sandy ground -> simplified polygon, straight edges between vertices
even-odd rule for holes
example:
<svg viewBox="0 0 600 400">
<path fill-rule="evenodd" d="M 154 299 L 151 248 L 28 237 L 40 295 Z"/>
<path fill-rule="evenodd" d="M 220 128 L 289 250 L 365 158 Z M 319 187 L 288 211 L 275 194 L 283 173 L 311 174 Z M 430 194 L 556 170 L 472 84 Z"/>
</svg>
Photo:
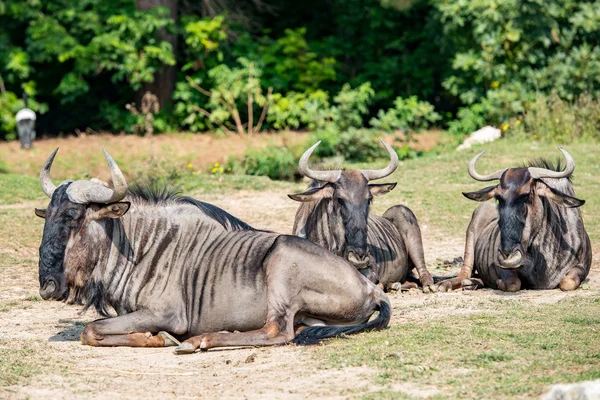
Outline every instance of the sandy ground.
<svg viewBox="0 0 600 400">
<path fill-rule="evenodd" d="M 37 294 L 37 242 L 19 246 L 4 242 L 0 251 L 31 259 L 30 265 L 0 278 L 0 303 L 15 302 L 20 304 L 0 313 L 0 347 L 7 345 L 32 350 L 41 364 L 50 363 L 45 373 L 27 380 L 26 384 L 0 388 L 0 398 L 32 399 L 76 398 L 80 399 L 151 398 L 245 398 L 249 399 L 298 398 L 347 398 L 353 395 L 383 389 L 376 384 L 376 371 L 363 367 L 323 369 L 320 346 L 304 347 L 290 346 L 219 350 L 186 356 L 174 356 L 170 349 L 94 348 L 80 345 L 78 337 L 85 323 L 98 317 L 92 312 L 79 315 L 80 307 L 53 302 L 23 300 Z M 390 295 L 393 305 L 392 325 L 430 318 L 443 318 L 453 314 L 476 312 L 478 301 L 485 297 L 500 296 L 507 299 L 516 298 L 537 303 L 556 302 L 566 297 L 597 294 L 596 290 L 580 290 L 574 293 L 563 293 L 557 290 L 540 292 L 523 291 L 517 294 L 505 294 L 490 290 L 427 295 L 415 291 Z M 259 228 L 266 228 L 285 233 L 290 233 L 296 205 L 280 193 L 242 192 L 232 195 L 202 197 Z M 423 232 L 428 265 L 433 266 L 438 258 L 452 258 L 462 255 L 464 241 L 462 237 L 443 237 L 428 227 Z M 398 384 L 386 388 L 411 396 L 426 398 L 439 392 L 435 387 Z M 600 271 L 596 261 L 587 286 L 600 289 Z M 1 211 L 30 212 L 32 207 L 41 205 L 33 203 L 2 207 Z M 68 365 L 68 374 L 60 373 Z"/>
</svg>

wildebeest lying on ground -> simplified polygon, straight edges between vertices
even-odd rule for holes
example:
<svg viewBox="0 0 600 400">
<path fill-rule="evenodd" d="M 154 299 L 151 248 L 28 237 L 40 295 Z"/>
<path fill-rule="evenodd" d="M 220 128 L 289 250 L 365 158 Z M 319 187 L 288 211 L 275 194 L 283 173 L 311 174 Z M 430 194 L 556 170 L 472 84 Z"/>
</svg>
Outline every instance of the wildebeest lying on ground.
<svg viewBox="0 0 600 400">
<path fill-rule="evenodd" d="M 45 218 L 39 265 L 40 293 L 43 298 L 82 302 L 106 317 L 112 308 L 119 316 L 95 321 L 87 325 L 81 335 L 82 343 L 95 346 L 121 346 L 158 347 L 177 344 L 177 339 L 186 340 L 174 351 L 178 354 L 226 346 L 285 344 L 293 341 L 300 344 L 317 343 L 320 339 L 387 327 L 390 317 L 390 303 L 382 290 L 364 277 L 346 261 L 301 238 L 256 230 L 217 207 L 188 198 L 142 190 L 127 191 L 127 184 L 115 161 L 105 152 L 112 176 L 113 188 L 89 181 L 65 181 L 56 188 L 48 175 L 58 148 L 47 160 L 40 174 L 43 191 L 52 199 L 46 210 L 36 210 L 37 215 Z M 377 309 L 380 314 L 372 322 L 366 322 Z M 309 326 L 296 335 L 296 328 L 303 324 Z M 233 333 L 218 331 L 243 331 Z"/>
<path fill-rule="evenodd" d="M 585 202 L 576 198 L 571 182 L 571 175 L 575 167 L 574 159 L 564 149 L 559 148 L 567 162 L 563 171 L 559 161 L 556 165 L 546 160 L 537 160 L 524 167 L 502 169 L 485 176 L 477 173 L 475 167 L 478 160 L 484 152 L 479 153 L 470 161 L 468 169 L 470 176 L 479 181 L 500 180 L 499 185 L 488 187 L 476 192 L 462 193 L 468 198 L 476 201 L 497 200 L 498 204 L 484 203 L 475 210 L 467 231 L 464 265 L 457 277 L 440 283 L 440 290 L 444 291 L 458 288 L 473 289 L 483 285 L 506 291 L 517 291 L 522 288 L 575 290 L 589 273 L 591 262 L 591 246 L 578 208 Z M 472 279 L 473 272 L 478 273 L 479 279 Z"/>
<path fill-rule="evenodd" d="M 311 170 L 308 166 L 308 159 L 320 142 L 316 143 L 304 153 L 299 162 L 299 172 L 313 180 L 311 188 L 304 193 L 288 195 L 291 199 L 302 202 L 297 211 L 294 223 L 293 233 L 309 240 L 348 260 L 373 282 L 379 282 L 386 290 L 413 287 L 417 285 L 406 280 L 409 271 L 415 266 L 424 292 L 436 291 L 432 277 L 426 268 L 421 233 L 416 217 L 408 207 L 400 205 L 389 208 L 381 217 L 370 213 L 370 205 L 374 196 L 386 194 L 395 187 L 397 183 L 377 184 L 370 184 L 369 181 L 383 178 L 393 173 L 398 165 L 398 155 L 388 144 L 381 140 L 390 156 L 390 162 L 387 167 L 381 170 L 333 170 L 321 171 Z"/>
</svg>

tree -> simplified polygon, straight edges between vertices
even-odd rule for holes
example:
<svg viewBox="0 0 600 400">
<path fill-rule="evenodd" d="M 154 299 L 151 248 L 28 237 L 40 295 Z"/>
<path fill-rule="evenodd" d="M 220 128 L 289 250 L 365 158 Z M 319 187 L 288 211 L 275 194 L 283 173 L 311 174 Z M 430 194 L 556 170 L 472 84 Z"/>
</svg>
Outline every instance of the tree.
<svg viewBox="0 0 600 400">
<path fill-rule="evenodd" d="M 152 82 L 145 83 L 143 88 L 138 97 L 143 93 L 150 92 L 156 95 L 161 106 L 164 107 L 170 104 L 177 79 L 177 69 L 175 65 L 163 65 L 161 69 L 156 73 Z M 136 5 L 138 9 L 144 11 L 154 9 L 158 7 L 166 7 L 169 11 L 169 16 L 177 25 L 178 17 L 178 0 L 136 0 Z M 178 38 L 174 32 L 169 32 L 163 28 L 157 32 L 158 39 L 170 43 L 172 48 L 174 57 L 177 58 Z"/>
</svg>

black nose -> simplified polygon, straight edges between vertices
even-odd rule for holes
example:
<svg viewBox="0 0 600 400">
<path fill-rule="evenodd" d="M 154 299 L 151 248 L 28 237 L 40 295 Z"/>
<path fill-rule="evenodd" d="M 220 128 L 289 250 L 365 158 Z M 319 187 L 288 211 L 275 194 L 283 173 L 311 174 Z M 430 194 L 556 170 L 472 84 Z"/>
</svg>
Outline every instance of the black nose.
<svg viewBox="0 0 600 400">
<path fill-rule="evenodd" d="M 42 299 L 47 300 L 52 298 L 55 294 L 58 288 L 57 282 L 56 282 L 54 278 L 48 278 L 42 287 L 41 287 L 39 292 Z"/>
</svg>

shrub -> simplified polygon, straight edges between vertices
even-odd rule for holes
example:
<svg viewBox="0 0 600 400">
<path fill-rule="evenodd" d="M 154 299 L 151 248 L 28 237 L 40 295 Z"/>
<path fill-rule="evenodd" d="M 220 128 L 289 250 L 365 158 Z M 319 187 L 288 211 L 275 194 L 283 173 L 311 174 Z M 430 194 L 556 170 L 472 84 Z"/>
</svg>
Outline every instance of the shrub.
<svg viewBox="0 0 600 400">
<path fill-rule="evenodd" d="M 401 97 L 397 97 L 394 102 L 394 107 L 387 110 L 379 110 L 377 117 L 371 119 L 370 124 L 375 128 L 387 131 L 392 131 L 399 130 L 404 131 L 408 139 L 410 139 L 410 133 L 419 131 L 430 127 L 430 125 L 440 120 L 441 116 L 434 110 L 434 106 L 426 101 L 419 101 L 416 96 L 412 96 L 405 99 Z"/>
<path fill-rule="evenodd" d="M 457 114 L 457 118 L 454 120 L 448 123 L 449 132 L 457 136 L 461 136 L 468 135 L 486 125 L 487 107 L 482 104 L 477 103 L 467 107 L 460 108 Z"/>
<path fill-rule="evenodd" d="M 363 116 L 369 113 L 368 107 L 375 93 L 368 81 L 353 89 L 348 83 L 344 84 L 339 93 L 335 96 L 333 100 L 336 105 L 331 109 L 330 118 L 332 124 L 342 132 L 351 127 L 359 128 L 363 126 Z"/>
<path fill-rule="evenodd" d="M 570 102 L 561 98 L 555 91 L 549 96 L 538 96 L 535 102 L 528 106 L 526 111 L 522 116 L 513 118 L 502 126 L 507 135 L 518 136 L 525 136 L 539 140 L 567 143 L 577 139 L 600 139 L 600 100 L 589 94 L 582 94 L 574 101 Z"/>
<path fill-rule="evenodd" d="M 333 105 L 330 105 L 329 96 L 326 92 L 320 90 L 302 93 L 290 92 L 285 95 L 277 94 L 272 95 L 272 102 L 269 107 L 267 120 L 275 129 L 299 128 L 335 130 L 339 132 L 344 131 L 350 127 L 359 128 L 363 126 L 363 116 L 369 113 L 368 106 L 375 93 L 368 82 L 353 89 L 349 84 L 344 84 L 341 90 L 333 99 Z"/>
<path fill-rule="evenodd" d="M 317 157 L 324 158 L 329 157 L 333 157 L 337 155 L 337 147 L 340 141 L 340 134 L 332 129 L 323 129 L 314 132 L 309 138 L 309 146 L 317 142 L 317 141 L 321 141 L 321 143 L 315 150 L 313 154 Z"/>
<path fill-rule="evenodd" d="M 301 177 L 297 172 L 297 159 L 293 153 L 287 149 L 282 147 L 268 147 L 266 148 L 251 148 L 246 151 L 241 160 L 240 165 L 241 171 L 236 167 L 229 167 L 239 172 L 243 172 L 248 175 L 254 175 L 267 176 L 272 179 L 277 180 L 295 180 Z"/>
<path fill-rule="evenodd" d="M 274 94 L 267 113 L 267 120 L 272 127 L 276 129 L 297 129 L 301 127 L 306 127 L 311 130 L 323 125 L 325 118 L 324 112 L 330 108 L 329 97 L 327 93 L 320 90 L 308 93 L 308 92 L 303 93 L 289 92 L 285 96 L 279 93 Z"/>
<path fill-rule="evenodd" d="M 351 128 L 339 135 L 339 142 L 336 146 L 336 152 L 344 157 L 345 161 L 358 162 L 367 162 L 382 157 L 384 153 L 378 139 L 381 135 L 380 131 L 365 129 Z"/>
</svg>

